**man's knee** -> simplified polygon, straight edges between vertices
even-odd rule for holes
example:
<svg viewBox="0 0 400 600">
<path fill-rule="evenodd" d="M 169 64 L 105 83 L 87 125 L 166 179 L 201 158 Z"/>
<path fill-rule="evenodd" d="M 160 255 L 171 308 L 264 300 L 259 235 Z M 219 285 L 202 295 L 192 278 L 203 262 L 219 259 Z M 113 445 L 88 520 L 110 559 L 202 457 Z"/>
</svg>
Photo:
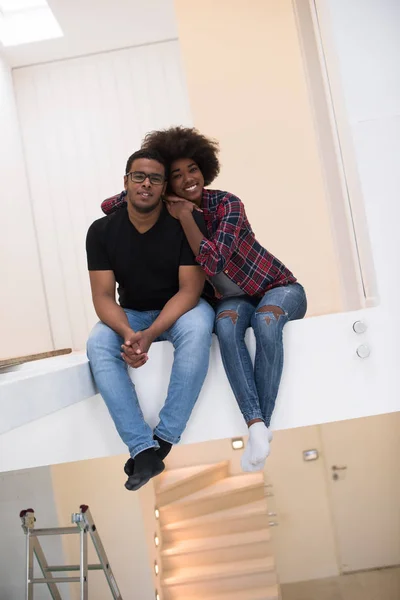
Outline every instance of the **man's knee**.
<svg viewBox="0 0 400 600">
<path fill-rule="evenodd" d="M 214 323 L 214 311 L 208 303 L 202 302 L 182 316 L 178 321 L 179 327 L 183 329 L 186 332 L 196 336 L 211 336 Z"/>
<path fill-rule="evenodd" d="M 175 345 L 185 347 L 185 351 L 189 354 L 202 350 L 208 352 L 211 346 L 213 326 L 213 320 L 206 319 L 208 320 L 198 320 L 195 322 L 186 323 L 184 327 L 181 327 L 175 339 Z"/>
<path fill-rule="evenodd" d="M 118 346 L 118 336 L 115 332 L 102 322 L 98 322 L 92 330 L 87 341 L 87 355 L 89 360 L 99 353 L 106 351 L 112 351 L 113 348 Z"/>
<path fill-rule="evenodd" d="M 194 345 L 199 345 L 210 346 L 212 337 L 213 327 L 213 319 L 200 319 L 195 322 L 191 322 L 184 330 L 185 336 L 188 342 Z"/>
</svg>

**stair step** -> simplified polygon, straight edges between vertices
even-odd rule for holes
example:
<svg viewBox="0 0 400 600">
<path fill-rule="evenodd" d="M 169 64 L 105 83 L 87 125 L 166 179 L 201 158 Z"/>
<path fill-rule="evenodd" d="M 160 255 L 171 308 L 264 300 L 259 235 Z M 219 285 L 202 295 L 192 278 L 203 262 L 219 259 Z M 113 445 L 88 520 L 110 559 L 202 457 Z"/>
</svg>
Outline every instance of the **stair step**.
<svg viewBox="0 0 400 600">
<path fill-rule="evenodd" d="M 178 483 L 183 479 L 189 478 L 203 472 L 205 470 L 214 465 L 199 465 L 195 466 L 191 466 L 177 469 L 165 470 L 157 479 L 156 486 L 155 484 L 157 494 L 162 492 L 169 487 L 173 486 Z"/>
<path fill-rule="evenodd" d="M 198 501 L 206 499 L 220 494 L 227 493 L 256 485 L 264 484 L 264 478 L 263 473 L 256 473 L 252 474 L 247 474 L 227 477 L 206 488 L 189 495 L 183 499 L 174 503 L 175 504 L 186 504 L 190 502 Z"/>
<path fill-rule="evenodd" d="M 197 492 L 229 476 L 229 461 L 224 461 L 219 463 L 194 466 L 164 471 L 164 473 L 157 478 L 156 485 L 157 503 L 159 507 L 169 504 L 182 498 Z"/>
<path fill-rule="evenodd" d="M 187 539 L 210 537 L 232 533 L 262 529 L 268 527 L 267 505 L 266 498 L 257 501 L 193 518 L 170 523 L 166 525 L 162 528 L 162 540 L 166 544 Z"/>
<path fill-rule="evenodd" d="M 184 540 L 172 545 L 166 547 L 161 553 L 163 568 L 165 570 L 184 568 L 193 566 L 214 564 L 228 562 L 232 562 L 266 557 L 271 554 L 270 531 L 266 528 L 258 530 L 246 531 L 239 533 L 213 537 Z"/>
<path fill-rule="evenodd" d="M 197 525 L 202 526 L 219 522 L 221 519 L 228 520 L 235 520 L 249 516 L 265 514 L 267 510 L 267 505 L 266 498 L 243 505 L 222 510 L 217 513 L 212 513 L 173 523 L 167 525 L 162 529 L 170 531 L 177 529 L 189 528 Z"/>
<path fill-rule="evenodd" d="M 214 579 L 229 578 L 235 575 L 244 575 L 256 573 L 262 573 L 268 571 L 272 571 L 275 567 L 275 562 L 272 556 L 268 556 L 265 558 L 259 558 L 254 560 L 238 561 L 233 563 L 218 565 L 209 565 L 205 567 L 192 567 L 188 569 L 177 569 L 174 571 L 166 571 L 164 574 L 163 584 L 168 586 L 191 582 L 197 582 Z"/>
<path fill-rule="evenodd" d="M 244 561 L 239 561 L 180 569 L 165 572 L 162 583 L 166 600 L 186 600 L 192 595 L 206 595 L 222 593 L 234 592 L 246 590 L 252 587 L 256 589 L 265 586 L 276 585 L 275 563 L 273 557 L 266 557 Z"/>
<path fill-rule="evenodd" d="M 230 508 L 247 503 L 262 499 L 264 496 L 264 478 L 263 473 L 257 473 L 253 474 L 249 474 L 227 477 L 203 489 L 174 502 L 160 507 L 161 526 L 164 526 L 169 523 L 192 518 Z"/>
<path fill-rule="evenodd" d="M 270 586 L 256 589 L 249 589 L 225 593 L 209 596 L 207 596 L 207 600 L 279 600 L 280 596 L 279 586 L 277 585 Z M 187 598 L 187 600 L 204 600 L 204 596 L 195 595 Z"/>
<path fill-rule="evenodd" d="M 267 528 L 262 530 L 245 532 L 236 534 L 231 534 L 215 537 L 185 540 L 165 548 L 162 552 L 162 557 L 175 555 L 186 554 L 235 546 L 239 546 L 249 544 L 253 544 L 270 540 L 271 535 Z"/>
<path fill-rule="evenodd" d="M 203 580 L 207 580 L 225 578 L 229 578 L 235 575 L 245 575 L 250 573 L 272 571 L 275 567 L 275 562 L 272 556 L 261 559 L 257 559 L 249 561 L 240 561 L 233 563 L 218 565 L 211 565 L 204 567 L 198 567 L 186 568 L 164 573 L 163 584 L 168 586 L 173 585 L 177 585 L 189 582 L 199 582 Z"/>
</svg>

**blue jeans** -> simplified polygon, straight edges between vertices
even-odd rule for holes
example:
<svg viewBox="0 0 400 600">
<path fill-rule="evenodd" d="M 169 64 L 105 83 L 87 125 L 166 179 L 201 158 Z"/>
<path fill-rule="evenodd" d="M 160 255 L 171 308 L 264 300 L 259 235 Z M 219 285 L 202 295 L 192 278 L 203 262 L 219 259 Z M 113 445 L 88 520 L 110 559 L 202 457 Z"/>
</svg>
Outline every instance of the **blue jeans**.
<svg viewBox="0 0 400 600">
<path fill-rule="evenodd" d="M 211 306 L 201 298 L 197 306 L 183 315 L 165 332 L 155 341 L 168 340 L 174 345 L 174 359 L 166 401 L 159 415 L 159 423 L 154 432 L 160 438 L 172 444 L 178 444 L 199 394 L 208 369 L 212 333 L 215 315 Z M 140 407 L 134 385 L 129 376 L 127 366 L 121 357 L 121 346 L 123 339 L 114 331 L 100 321 L 94 326 L 87 343 L 87 353 L 95 383 L 106 404 L 120 436 L 129 449 L 132 458 L 144 450 L 153 447 L 158 448 L 158 442 L 153 439 L 153 431 L 145 421 Z M 138 311 L 127 309 L 125 311 L 131 328 L 135 331 L 147 329 L 159 315 L 160 311 Z"/>
<path fill-rule="evenodd" d="M 220 301 L 216 308 L 215 330 L 219 339 L 221 354 L 227 376 L 241 411 L 247 423 L 254 419 L 261 419 L 269 426 L 279 388 L 283 366 L 283 327 L 289 321 L 303 318 L 308 307 L 304 288 L 297 283 L 270 289 L 261 300 L 246 296 L 229 297 Z M 256 340 L 256 351 L 254 368 L 244 339 L 246 331 L 249 326 L 253 328 Z"/>
</svg>

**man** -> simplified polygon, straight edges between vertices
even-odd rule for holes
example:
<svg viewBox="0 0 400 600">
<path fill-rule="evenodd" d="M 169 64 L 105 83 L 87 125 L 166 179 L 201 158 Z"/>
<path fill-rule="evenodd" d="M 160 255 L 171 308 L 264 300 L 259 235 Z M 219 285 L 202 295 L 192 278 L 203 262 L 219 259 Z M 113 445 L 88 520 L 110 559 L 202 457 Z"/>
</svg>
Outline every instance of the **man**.
<svg viewBox="0 0 400 600">
<path fill-rule="evenodd" d="M 192 411 L 207 373 L 214 317 L 214 311 L 206 301 L 200 298 L 204 284 L 204 274 L 196 262 L 178 221 L 169 215 L 162 200 L 166 185 L 166 166 L 163 158 L 156 152 L 140 150 L 128 159 L 124 181 L 127 204 L 120 210 L 93 223 L 88 231 L 86 245 L 93 304 L 100 320 L 91 333 L 86 348 L 95 382 L 108 408 L 120 436 L 128 447 L 131 457 L 125 469 L 129 476 L 125 485 L 128 490 L 137 490 L 164 469 L 163 460 L 173 445 L 178 442 Z M 173 344 L 175 351 L 167 397 L 154 433 L 144 420 L 135 390 L 128 373 L 127 366 L 139 368 L 147 362 L 149 349 L 152 343 L 159 340 L 168 340 Z M 119 305 L 115 299 L 116 283 L 118 283 Z"/>
</svg>

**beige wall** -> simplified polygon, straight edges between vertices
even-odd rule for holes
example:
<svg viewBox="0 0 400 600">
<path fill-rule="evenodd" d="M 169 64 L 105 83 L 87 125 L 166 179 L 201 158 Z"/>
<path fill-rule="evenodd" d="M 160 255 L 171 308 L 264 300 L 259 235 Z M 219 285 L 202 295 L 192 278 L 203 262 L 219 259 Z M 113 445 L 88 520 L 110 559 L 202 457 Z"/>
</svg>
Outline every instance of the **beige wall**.
<svg viewBox="0 0 400 600">
<path fill-rule="evenodd" d="M 335 576 L 341 573 L 397 565 L 400 561 L 399 533 L 400 529 L 400 481 L 396 459 L 400 451 L 400 412 L 274 432 L 271 454 L 266 463 L 265 478 L 272 496 L 267 498 L 268 510 L 275 514 L 270 519 L 279 525 L 272 529 L 273 551 L 280 583 L 289 583 Z M 231 475 L 241 474 L 240 463 L 242 452 L 231 450 L 231 439 L 176 447 L 167 460 L 167 469 L 231 460 Z M 303 451 L 316 448 L 320 456 L 314 461 L 303 461 Z M 334 478 L 333 464 L 342 467 Z"/>
<path fill-rule="evenodd" d="M 273 531 L 274 550 L 280 582 L 287 583 L 339 575 L 339 568 L 336 554 L 335 535 L 331 505 L 325 477 L 325 465 L 323 457 L 315 461 L 304 462 L 302 454 L 304 450 L 316 448 L 321 453 L 320 430 L 318 426 L 306 427 L 275 432 L 271 454 L 267 461 L 265 470 L 269 480 L 272 484 L 273 497 L 268 502 L 269 510 L 278 513 L 274 518 L 279 524 Z"/>
<path fill-rule="evenodd" d="M 180 42 L 194 123 L 202 132 L 218 139 L 221 145 L 222 172 L 215 186 L 232 191 L 244 200 L 250 221 L 260 241 L 274 254 L 286 263 L 306 287 L 309 299 L 309 316 L 343 310 L 340 279 L 331 226 L 310 102 L 308 95 L 291 0 L 251 0 L 247 3 L 237 0 L 175 0 Z"/>
<path fill-rule="evenodd" d="M 154 600 L 155 594 L 152 567 L 149 558 L 149 549 L 147 544 L 149 527 L 144 518 L 140 494 L 127 492 L 124 487 L 126 477 L 123 472 L 124 457 L 119 456 L 57 465 L 51 468 L 55 501 L 60 526 L 70 525 L 70 517 L 73 512 L 79 512 L 79 506 L 83 503 L 89 505 L 106 551 L 122 596 L 126 598 L 132 597 L 133 590 L 140 600 Z M 89 600 L 109 600 L 110 592 L 103 573 L 95 571 L 90 573 Z M 64 536 L 65 553 L 70 564 L 79 564 L 79 542 L 75 536 Z M 71 600 L 79 600 L 79 585 L 71 584 Z M 89 562 L 97 562 L 97 557 L 89 539 Z"/>
<path fill-rule="evenodd" d="M 192 466 L 212 464 L 224 461 L 230 461 L 230 471 L 231 475 L 237 475 L 242 473 L 240 462 L 242 450 L 232 451 L 231 439 L 220 439 L 201 443 L 180 445 L 176 446 L 168 456 L 165 461 L 166 467 L 169 470 Z M 246 443 L 247 436 L 244 440 Z"/>
<path fill-rule="evenodd" d="M 270 519 L 279 525 L 272 529 L 273 548 L 280 583 L 288 583 L 334 576 L 340 572 L 398 564 L 400 552 L 398 543 L 400 527 L 399 515 L 400 487 L 395 457 L 399 455 L 400 413 L 364 418 L 274 432 L 271 454 L 266 463 L 265 478 L 272 496 L 267 499 L 269 511 L 277 514 Z M 159 561 L 160 555 L 154 544 L 154 534 L 159 532 L 159 524 L 154 517 L 155 498 L 153 485 L 147 485 L 137 494 L 130 494 L 124 490 L 123 456 L 51 466 L 55 502 L 60 525 L 67 525 L 71 514 L 82 502 L 90 505 L 123 596 L 128 595 L 133 583 L 141 590 L 140 600 L 154 600 L 154 590 L 160 582 L 153 574 L 154 559 Z M 230 461 L 230 475 L 242 475 L 240 464 L 242 451 L 232 451 L 230 438 L 175 447 L 166 460 L 168 470 L 197 465 L 212 464 L 226 460 Z M 107 589 L 101 573 L 92 573 L 90 600 L 108 600 Z M 66 537 L 65 553 L 70 562 L 77 562 L 78 540 Z M 307 462 L 303 460 L 303 450 L 318 449 L 319 459 Z M 334 464 L 348 467 L 340 475 L 338 481 L 332 479 L 332 468 Z"/>
<path fill-rule="evenodd" d="M 320 448 L 319 426 L 314 426 L 275 432 L 271 455 L 266 462 L 265 479 L 273 496 L 268 498 L 268 510 L 278 514 L 270 519 L 279 523 L 278 527 L 272 529 L 273 548 L 279 580 L 283 583 L 327 577 L 339 574 L 335 548 L 334 531 L 324 471 L 324 464 L 322 460 L 307 463 L 302 461 L 302 451 L 309 448 Z M 242 451 L 232 451 L 231 439 L 225 439 L 176 447 L 166 460 L 167 469 L 181 468 L 195 465 L 210 464 L 226 460 L 230 461 L 230 475 L 243 475 L 240 465 Z"/>
</svg>

